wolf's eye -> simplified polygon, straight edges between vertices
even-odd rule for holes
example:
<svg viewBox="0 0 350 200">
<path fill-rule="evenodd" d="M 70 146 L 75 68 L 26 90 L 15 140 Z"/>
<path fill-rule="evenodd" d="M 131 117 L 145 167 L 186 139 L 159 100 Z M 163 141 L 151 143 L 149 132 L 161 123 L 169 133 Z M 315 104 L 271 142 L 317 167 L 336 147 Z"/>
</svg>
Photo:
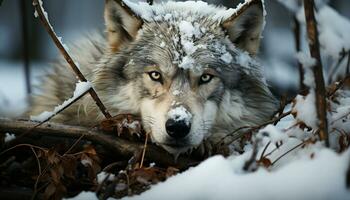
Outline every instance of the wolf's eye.
<svg viewBox="0 0 350 200">
<path fill-rule="evenodd" d="M 199 84 L 203 84 L 208 83 L 212 80 L 213 76 L 213 75 L 208 74 L 204 74 L 200 77 Z"/>
<path fill-rule="evenodd" d="M 158 72 L 156 71 L 152 71 L 148 73 L 150 77 L 153 81 L 161 82 L 162 80 L 161 74 Z"/>
</svg>

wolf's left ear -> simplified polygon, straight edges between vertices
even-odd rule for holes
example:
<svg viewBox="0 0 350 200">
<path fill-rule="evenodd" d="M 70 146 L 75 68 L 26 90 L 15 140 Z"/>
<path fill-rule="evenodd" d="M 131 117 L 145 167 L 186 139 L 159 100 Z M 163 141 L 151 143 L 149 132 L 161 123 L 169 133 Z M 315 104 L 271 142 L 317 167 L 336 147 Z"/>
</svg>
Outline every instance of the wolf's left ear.
<svg viewBox="0 0 350 200">
<path fill-rule="evenodd" d="M 105 0 L 105 8 L 104 15 L 107 33 L 108 42 L 110 47 L 113 52 L 117 52 L 118 50 L 122 48 L 136 37 L 138 31 L 142 24 L 142 20 L 128 7 L 120 0 Z"/>
<path fill-rule="evenodd" d="M 226 30 L 231 41 L 239 48 L 246 51 L 251 55 L 255 55 L 258 51 L 260 43 L 260 39 L 264 21 L 263 8 L 263 4 L 261 0 L 253 0 L 248 4 L 244 6 L 228 19 L 222 22 L 222 25 Z"/>
</svg>

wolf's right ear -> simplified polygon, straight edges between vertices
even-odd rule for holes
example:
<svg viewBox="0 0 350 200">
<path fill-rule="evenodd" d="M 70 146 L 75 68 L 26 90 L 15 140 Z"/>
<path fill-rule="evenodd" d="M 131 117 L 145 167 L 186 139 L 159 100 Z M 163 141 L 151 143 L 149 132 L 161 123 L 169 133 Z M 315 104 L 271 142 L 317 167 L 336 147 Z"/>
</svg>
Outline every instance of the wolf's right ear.
<svg viewBox="0 0 350 200">
<path fill-rule="evenodd" d="M 264 21 L 264 15 L 263 4 L 262 0 L 252 0 L 244 5 L 229 18 L 222 23 L 223 28 L 226 30 L 230 40 L 239 48 L 247 52 L 251 55 L 255 55 L 258 51 L 260 43 L 260 39 Z"/>
<path fill-rule="evenodd" d="M 105 6 L 104 17 L 106 26 L 108 42 L 112 52 L 117 52 L 129 42 L 133 40 L 136 36 L 138 31 L 142 24 L 142 20 L 129 8 L 120 0 L 105 0 Z"/>
</svg>

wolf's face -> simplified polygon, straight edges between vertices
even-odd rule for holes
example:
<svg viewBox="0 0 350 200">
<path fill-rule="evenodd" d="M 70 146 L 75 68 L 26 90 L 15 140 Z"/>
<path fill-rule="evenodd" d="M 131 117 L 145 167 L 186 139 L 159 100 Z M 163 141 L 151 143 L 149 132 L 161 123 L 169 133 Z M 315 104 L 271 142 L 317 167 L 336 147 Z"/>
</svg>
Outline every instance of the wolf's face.
<svg viewBox="0 0 350 200">
<path fill-rule="evenodd" d="M 170 152 L 176 154 L 197 146 L 210 135 L 210 131 L 215 123 L 222 100 L 227 91 L 237 88 L 244 69 L 252 65 L 249 55 L 254 55 L 258 49 L 263 17 L 262 5 L 260 1 L 251 4 L 246 11 L 238 16 L 233 20 L 229 17 L 218 17 L 217 12 L 236 13 L 229 10 L 209 6 L 202 2 L 196 2 L 212 10 L 211 12 L 192 9 L 188 3 L 169 3 L 157 6 L 147 7 L 149 13 L 132 13 L 129 7 L 125 8 L 118 1 L 108 0 L 106 4 L 105 16 L 111 53 L 123 58 L 125 64 L 121 67 L 123 79 L 132 80 L 133 98 L 137 99 L 139 105 L 135 105 L 141 113 L 144 129 L 151 134 L 152 140 Z M 131 8 L 136 5 L 128 3 Z"/>
</svg>

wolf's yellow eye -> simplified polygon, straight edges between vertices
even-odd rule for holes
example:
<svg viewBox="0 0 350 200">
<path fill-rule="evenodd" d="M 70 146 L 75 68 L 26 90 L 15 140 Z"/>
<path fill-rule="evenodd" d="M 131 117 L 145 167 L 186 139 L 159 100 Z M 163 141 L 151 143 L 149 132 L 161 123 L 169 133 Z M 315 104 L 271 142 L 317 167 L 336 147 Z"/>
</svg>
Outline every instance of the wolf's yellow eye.
<svg viewBox="0 0 350 200">
<path fill-rule="evenodd" d="M 208 83 L 212 80 L 213 76 L 214 75 L 207 74 L 203 74 L 200 78 L 199 84 L 203 84 Z"/>
<path fill-rule="evenodd" d="M 162 80 L 161 74 L 159 72 L 155 71 L 150 71 L 152 72 L 148 72 L 148 73 L 150 77 L 153 81 L 161 82 Z"/>
</svg>

